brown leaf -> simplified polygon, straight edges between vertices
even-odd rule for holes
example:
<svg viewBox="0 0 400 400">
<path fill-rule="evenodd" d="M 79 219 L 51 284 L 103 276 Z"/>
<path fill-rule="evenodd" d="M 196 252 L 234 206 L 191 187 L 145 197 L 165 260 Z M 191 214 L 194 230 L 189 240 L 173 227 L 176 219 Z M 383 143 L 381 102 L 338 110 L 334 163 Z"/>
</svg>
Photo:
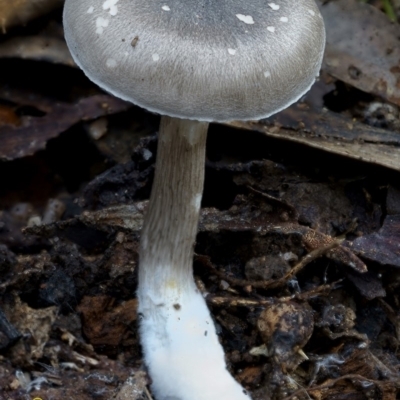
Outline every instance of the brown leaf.
<svg viewBox="0 0 400 400">
<path fill-rule="evenodd" d="M 17 25 L 22 25 L 35 18 L 45 14 L 53 9 L 62 5 L 64 0 L 0 0 L 0 27 L 4 34 L 9 27 Z"/>
<path fill-rule="evenodd" d="M 400 25 L 389 21 L 386 15 L 373 6 L 354 0 L 338 0 L 326 2 L 320 7 L 325 23 L 327 34 L 327 44 L 323 68 L 333 76 L 365 92 L 377 95 L 400 106 L 400 39 L 398 34 L 400 30 Z"/>
<path fill-rule="evenodd" d="M 386 297 L 386 292 L 384 288 L 381 280 L 373 273 L 367 272 L 363 274 L 357 274 L 350 270 L 346 271 L 347 277 L 354 285 L 357 289 L 366 299 L 371 300 L 378 297 Z"/>
<path fill-rule="evenodd" d="M 129 324 L 135 321 L 137 317 L 137 300 L 133 299 L 122 303 L 118 306 L 114 306 L 114 299 L 108 296 L 98 296 L 94 297 L 84 297 L 78 309 L 82 314 L 84 332 L 91 344 L 98 346 L 118 346 L 121 342 L 128 329 Z"/>
<path fill-rule="evenodd" d="M 44 35 L 40 36 L 34 36 L 28 37 L 24 36 L 20 37 L 15 37 L 0 44 L 0 58 L 18 58 L 49 62 L 67 65 L 68 66 L 76 66 L 72 58 L 64 40 L 56 37 L 49 37 L 49 35 Z"/>
<path fill-rule="evenodd" d="M 348 243 L 348 246 L 356 253 L 364 258 L 377 262 L 383 265 L 388 265 L 396 267 L 400 267 L 400 215 L 390 215 L 387 216 L 381 229 L 377 232 L 358 238 L 352 243 Z"/>
<path fill-rule="evenodd" d="M 28 124 L 15 128 L 4 126 L 0 128 L 0 140 L 1 144 L 0 153 L 0 160 L 11 160 L 27 156 L 32 155 L 39 150 L 44 149 L 48 140 L 57 136 L 75 124 L 83 120 L 93 119 L 98 117 L 123 111 L 129 108 L 131 104 L 107 95 L 95 95 L 81 100 L 74 104 L 60 103 L 55 103 L 46 115 L 42 117 L 31 117 Z"/>
<path fill-rule="evenodd" d="M 40 359 L 43 355 L 43 349 L 49 339 L 52 326 L 56 318 L 57 310 L 56 306 L 39 309 L 34 309 L 28 306 L 26 303 L 22 302 L 18 296 L 14 296 L 14 300 L 13 304 L 8 304 L 5 308 L 5 313 L 10 321 L 18 330 L 23 335 L 23 339 L 14 345 L 10 352 L 10 357 L 15 363 L 26 364 L 32 364 L 32 361 Z"/>
<path fill-rule="evenodd" d="M 226 124 L 233 127 L 261 132 L 270 137 L 288 140 L 333 153 L 400 171 L 400 138 L 397 133 L 363 124 L 344 116 L 327 111 L 313 110 L 306 110 L 295 105 L 278 114 L 270 119 L 273 124 L 264 121 L 254 122 L 237 121 Z"/>
<path fill-rule="evenodd" d="M 0 127 L 5 126 L 17 126 L 21 123 L 19 118 L 14 111 L 12 107 L 4 105 L 0 105 Z"/>
<path fill-rule="evenodd" d="M 243 385 L 254 385 L 260 382 L 261 382 L 263 372 L 261 366 L 251 366 L 253 367 L 248 367 L 242 370 L 236 377 L 237 380 Z"/>
</svg>

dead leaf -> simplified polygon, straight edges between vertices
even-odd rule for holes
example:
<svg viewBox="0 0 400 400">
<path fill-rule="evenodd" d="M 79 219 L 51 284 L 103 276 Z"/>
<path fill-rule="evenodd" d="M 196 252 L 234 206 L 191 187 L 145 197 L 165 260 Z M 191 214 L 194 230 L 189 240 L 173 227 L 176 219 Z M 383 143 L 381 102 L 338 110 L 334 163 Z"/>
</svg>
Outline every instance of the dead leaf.
<svg viewBox="0 0 400 400">
<path fill-rule="evenodd" d="M 14 296 L 14 300 L 13 304 L 7 304 L 5 308 L 5 313 L 10 321 L 24 337 L 10 349 L 10 357 L 14 363 L 19 363 L 22 365 L 29 365 L 34 361 L 40 359 L 43 355 L 43 350 L 50 337 L 50 333 L 53 324 L 56 318 L 57 310 L 56 306 L 39 309 L 34 309 L 22 302 L 18 296 Z"/>
<path fill-rule="evenodd" d="M 5 126 L 17 126 L 21 123 L 20 119 L 15 112 L 13 107 L 1 104 L 0 107 L 0 127 Z"/>
<path fill-rule="evenodd" d="M 84 297 L 78 309 L 82 314 L 84 332 L 92 345 L 99 346 L 118 346 L 124 338 L 130 324 L 136 320 L 137 316 L 137 299 L 133 299 L 122 303 L 118 306 L 114 306 L 114 301 L 111 297 L 105 296 L 98 296 L 94 297 Z"/>
<path fill-rule="evenodd" d="M 146 395 L 146 386 L 148 385 L 148 381 L 147 374 L 143 371 L 138 371 L 133 375 L 126 380 L 117 394 L 114 398 L 116 400 L 151 400 Z"/>
<path fill-rule="evenodd" d="M 49 37 L 49 35 L 41 35 L 28 37 L 24 36 L 20 37 L 14 37 L 0 44 L 0 58 L 15 58 L 28 59 L 62 64 L 73 67 L 76 66 L 72 58 L 64 40 L 56 37 Z"/>
<path fill-rule="evenodd" d="M 382 227 L 379 231 L 359 238 L 355 240 L 351 243 L 347 243 L 348 247 L 357 254 L 366 259 L 380 263 L 382 265 L 387 265 L 396 267 L 400 267 L 400 215 L 388 215 L 386 218 Z"/>
<path fill-rule="evenodd" d="M 329 111 L 311 110 L 305 110 L 301 107 L 294 105 L 266 121 L 252 122 L 237 121 L 226 124 L 233 127 L 261 132 L 270 137 L 288 140 L 333 153 L 400 171 L 400 137 L 397 133 L 363 124 L 338 114 Z"/>
<path fill-rule="evenodd" d="M 400 40 L 399 35 L 400 25 L 396 23 L 391 23 L 385 14 L 381 12 L 377 8 L 359 1 L 349 0 L 324 1 L 320 0 L 323 4 L 320 8 L 324 19 L 327 35 L 327 44 L 323 68 L 333 76 L 365 92 L 377 95 L 400 106 Z"/>
<path fill-rule="evenodd" d="M 44 149 L 48 140 L 57 136 L 75 124 L 83 120 L 93 119 L 98 117 L 123 111 L 129 108 L 130 104 L 111 96 L 105 95 L 95 95 L 81 100 L 74 104 L 58 103 L 53 104 L 47 115 L 40 117 L 30 117 L 29 123 L 19 127 L 14 128 L 6 126 L 0 127 L 0 141 L 2 145 L 0 149 L 0 160 L 11 160 L 35 154 L 38 150 Z"/>
<path fill-rule="evenodd" d="M 31 20 L 45 14 L 50 11 L 63 4 L 63 0 L 0 0 L 0 27 L 5 34 L 8 28 L 12 26 L 21 25 L 25 24 Z"/>
<path fill-rule="evenodd" d="M 347 278 L 352 282 L 362 296 L 369 300 L 380 297 L 386 297 L 386 291 L 383 286 L 381 279 L 378 278 L 377 275 L 371 272 L 367 272 L 363 274 L 357 274 L 350 270 L 349 269 L 346 273 Z"/>
</svg>

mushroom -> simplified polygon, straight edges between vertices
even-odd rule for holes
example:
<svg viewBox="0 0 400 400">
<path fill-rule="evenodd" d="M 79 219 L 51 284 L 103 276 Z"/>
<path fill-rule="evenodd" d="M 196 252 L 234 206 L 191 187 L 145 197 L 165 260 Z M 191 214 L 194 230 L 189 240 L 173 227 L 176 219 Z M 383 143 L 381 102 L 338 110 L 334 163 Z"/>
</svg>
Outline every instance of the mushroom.
<svg viewBox="0 0 400 400">
<path fill-rule="evenodd" d="M 192 261 L 203 187 L 206 137 L 209 121 L 246 120 L 264 118 L 285 108 L 300 98 L 312 86 L 321 64 L 325 40 L 323 21 L 314 0 L 199 0 L 66 0 L 64 11 L 65 36 L 73 57 L 89 78 L 108 92 L 161 115 L 155 176 L 150 200 L 141 235 L 138 295 L 141 319 L 140 332 L 144 358 L 152 380 L 152 390 L 157 400 L 244 400 L 250 397 L 228 372 L 213 321 L 204 299 L 194 283 Z"/>
</svg>

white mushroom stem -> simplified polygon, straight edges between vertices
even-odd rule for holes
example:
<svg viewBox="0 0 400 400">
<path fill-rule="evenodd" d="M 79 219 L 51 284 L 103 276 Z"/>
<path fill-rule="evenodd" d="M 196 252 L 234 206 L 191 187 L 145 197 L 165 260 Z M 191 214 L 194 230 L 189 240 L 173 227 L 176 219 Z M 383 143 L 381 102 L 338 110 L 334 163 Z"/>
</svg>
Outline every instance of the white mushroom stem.
<svg viewBox="0 0 400 400">
<path fill-rule="evenodd" d="M 185 120 L 163 116 L 160 124 L 155 175 L 149 204 L 141 235 L 140 252 L 139 293 L 142 289 L 149 293 L 154 292 L 158 295 L 170 294 L 171 289 L 193 289 L 194 285 L 192 275 L 193 247 L 196 237 L 204 177 L 205 151 L 208 123 Z"/>
<path fill-rule="evenodd" d="M 223 351 L 218 339 L 212 318 L 204 300 L 194 282 L 192 269 L 194 244 L 196 236 L 204 178 L 205 146 L 208 127 L 208 123 L 166 117 L 162 117 L 159 134 L 156 170 L 151 197 L 141 236 L 138 296 L 141 319 L 140 333 L 144 357 L 152 382 L 152 390 L 157 400 L 249 400 L 243 389 L 227 371 Z"/>
</svg>

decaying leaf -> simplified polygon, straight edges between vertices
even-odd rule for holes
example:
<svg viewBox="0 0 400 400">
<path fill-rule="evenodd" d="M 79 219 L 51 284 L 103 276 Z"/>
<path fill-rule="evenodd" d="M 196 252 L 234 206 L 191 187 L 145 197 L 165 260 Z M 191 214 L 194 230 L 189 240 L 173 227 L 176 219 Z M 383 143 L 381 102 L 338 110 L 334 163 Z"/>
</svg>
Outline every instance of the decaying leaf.
<svg viewBox="0 0 400 400">
<path fill-rule="evenodd" d="M 56 37 L 49 37 L 49 35 L 37 35 L 39 36 L 23 37 L 14 37 L 0 44 L 0 58 L 15 58 L 28 59 L 62 64 L 73 67 L 75 64 L 66 45 L 64 40 Z"/>
<path fill-rule="evenodd" d="M 327 111 L 308 109 L 294 105 L 271 118 L 269 123 L 264 121 L 254 122 L 246 122 L 238 121 L 227 124 L 233 127 L 261 132 L 270 137 L 284 139 L 303 144 L 332 153 L 378 165 L 400 171 L 400 137 L 397 133 L 363 124 L 343 116 Z"/>
<path fill-rule="evenodd" d="M 42 117 L 31 117 L 29 123 L 25 125 L 17 127 L 12 127 L 6 126 L 0 127 L 0 141 L 2 145 L 0 149 L 0 160 L 11 160 L 34 154 L 40 149 L 44 149 L 48 140 L 55 137 L 80 121 L 97 118 L 101 116 L 111 114 L 125 110 L 131 106 L 127 103 L 112 96 L 104 95 L 97 95 L 85 98 L 74 104 L 59 103 L 54 103 L 50 108 L 48 114 Z"/>
<path fill-rule="evenodd" d="M 261 313 L 257 322 L 257 327 L 264 342 L 268 349 L 269 355 L 273 357 L 274 361 L 286 369 L 291 369 L 296 366 L 306 358 L 302 350 L 310 338 L 313 332 L 314 326 L 313 314 L 311 308 L 306 304 L 300 304 L 293 302 L 282 302 L 267 307 Z"/>
<path fill-rule="evenodd" d="M 391 23 L 387 16 L 376 8 L 372 6 L 356 0 L 339 0 L 327 2 L 320 0 L 322 14 L 324 18 L 327 34 L 327 44 L 323 68 L 333 76 L 347 83 L 368 93 L 376 94 L 393 103 L 400 105 L 400 39 L 398 34 L 400 30 L 400 25 L 396 23 Z"/>
<path fill-rule="evenodd" d="M 35 18 L 45 14 L 53 9 L 62 5 L 64 0 L 0 0 L 0 26 L 4 34 L 9 27 L 26 24 L 26 23 Z"/>
<path fill-rule="evenodd" d="M 351 244 L 348 244 L 350 248 L 366 259 L 378 262 L 383 265 L 398 267 L 400 267 L 400 215 L 394 215 L 390 216 L 387 216 L 383 225 L 379 231 L 366 236 L 361 237 L 357 239 Z"/>
<path fill-rule="evenodd" d="M 39 359 L 43 356 L 44 347 L 48 341 L 52 325 L 56 318 L 57 308 L 56 306 L 34 310 L 25 303 L 22 302 L 18 296 L 14 296 L 14 302 L 7 305 L 5 312 L 11 323 L 16 327 L 23 337 L 11 350 L 11 356 L 14 361 L 18 361 L 23 365 L 28 365 Z M 25 351 L 28 347 L 29 351 Z"/>
<path fill-rule="evenodd" d="M 146 387 L 148 384 L 148 379 L 147 374 L 143 371 L 137 371 L 134 375 L 130 376 L 124 383 L 117 394 L 113 399 L 118 400 L 150 400 L 146 393 L 147 389 Z"/>
<path fill-rule="evenodd" d="M 122 342 L 130 324 L 136 322 L 137 312 L 137 300 L 133 299 L 116 306 L 112 298 L 104 296 L 98 296 L 94 297 L 85 297 L 77 309 L 82 313 L 83 325 L 83 329 L 91 344 L 95 346 L 117 346 Z"/>
</svg>

